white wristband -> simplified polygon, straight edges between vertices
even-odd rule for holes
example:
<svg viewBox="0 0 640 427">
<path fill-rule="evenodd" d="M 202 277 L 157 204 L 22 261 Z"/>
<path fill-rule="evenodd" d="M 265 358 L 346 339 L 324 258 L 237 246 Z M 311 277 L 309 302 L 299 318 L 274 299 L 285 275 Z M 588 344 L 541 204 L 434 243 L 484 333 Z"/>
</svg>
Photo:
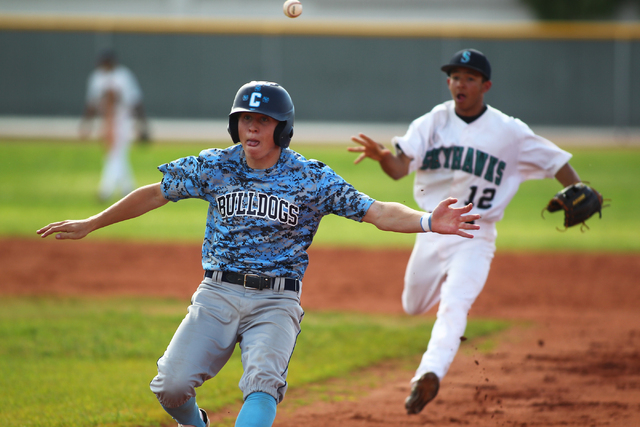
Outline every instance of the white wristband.
<svg viewBox="0 0 640 427">
<path fill-rule="evenodd" d="M 421 217 L 420 221 L 420 225 L 423 231 L 427 232 L 431 231 L 431 213 L 426 213 Z"/>
</svg>

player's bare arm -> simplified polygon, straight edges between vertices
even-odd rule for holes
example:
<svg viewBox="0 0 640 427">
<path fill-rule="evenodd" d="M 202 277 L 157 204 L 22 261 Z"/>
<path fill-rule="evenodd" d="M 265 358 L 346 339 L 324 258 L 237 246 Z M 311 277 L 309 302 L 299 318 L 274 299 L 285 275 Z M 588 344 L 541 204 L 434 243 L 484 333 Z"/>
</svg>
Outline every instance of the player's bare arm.
<svg viewBox="0 0 640 427">
<path fill-rule="evenodd" d="M 426 213 L 417 211 L 399 203 L 374 201 L 363 220 L 374 225 L 381 230 L 408 233 L 423 232 L 428 226 L 420 221 Z M 456 209 L 451 206 L 458 201 L 454 198 L 449 198 L 439 203 L 431 215 L 431 231 L 441 234 L 454 234 L 468 239 L 474 236 L 462 230 L 478 230 L 480 226 L 468 222 L 480 219 L 480 214 L 468 214 L 472 208 L 472 203 Z"/>
<path fill-rule="evenodd" d="M 396 180 L 401 178 L 407 175 L 409 170 L 409 165 L 412 159 L 401 152 L 396 156 L 388 149 L 384 145 L 377 142 L 362 133 L 357 136 L 352 137 L 351 140 L 361 145 L 360 147 L 348 147 L 347 150 L 351 152 L 361 153 L 353 163 L 358 164 L 367 157 L 379 162 L 384 172 L 392 178 Z"/>
<path fill-rule="evenodd" d="M 572 166 L 568 163 L 567 163 L 561 167 L 556 174 L 555 177 L 562 185 L 564 187 L 566 187 L 576 183 L 580 182 L 580 177 Z"/>
<path fill-rule="evenodd" d="M 149 128 L 145 110 L 143 102 L 138 102 L 134 107 L 134 115 L 137 120 L 137 136 L 140 141 L 149 141 L 150 137 Z"/>
<path fill-rule="evenodd" d="M 119 222 L 137 217 L 166 204 L 168 201 L 164 196 L 161 190 L 160 183 L 156 183 L 138 188 L 122 199 L 98 214 L 86 219 L 80 220 L 68 220 L 52 223 L 38 230 L 37 234 L 44 238 L 50 235 L 55 234 L 56 239 L 81 239 L 90 233 L 100 228 Z"/>
<path fill-rule="evenodd" d="M 108 150 L 112 150 L 115 146 L 116 126 L 115 122 L 116 108 L 118 102 L 119 94 L 113 90 L 108 90 L 104 95 L 101 102 L 102 108 L 101 108 L 103 115 L 103 135 L 104 141 Z"/>
<path fill-rule="evenodd" d="M 97 113 L 97 109 L 94 105 L 88 104 L 85 107 L 82 119 L 81 120 L 79 128 L 79 135 L 80 139 L 87 139 L 90 137 L 92 130 L 92 122 Z"/>
</svg>

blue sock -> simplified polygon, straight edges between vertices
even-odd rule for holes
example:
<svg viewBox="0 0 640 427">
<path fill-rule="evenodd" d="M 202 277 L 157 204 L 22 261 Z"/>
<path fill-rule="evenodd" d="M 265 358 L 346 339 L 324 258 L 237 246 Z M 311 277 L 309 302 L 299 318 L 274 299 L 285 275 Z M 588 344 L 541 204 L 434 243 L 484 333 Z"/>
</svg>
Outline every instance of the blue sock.
<svg viewBox="0 0 640 427">
<path fill-rule="evenodd" d="M 275 419 L 277 406 L 275 397 L 263 392 L 254 392 L 247 397 L 236 420 L 235 427 L 271 427 Z"/>
<path fill-rule="evenodd" d="M 200 411 L 196 403 L 196 398 L 194 396 L 181 406 L 174 408 L 170 408 L 163 406 L 164 410 L 172 416 L 179 424 L 188 425 L 192 425 L 196 427 L 205 427 L 205 425 L 200 414 Z"/>
</svg>

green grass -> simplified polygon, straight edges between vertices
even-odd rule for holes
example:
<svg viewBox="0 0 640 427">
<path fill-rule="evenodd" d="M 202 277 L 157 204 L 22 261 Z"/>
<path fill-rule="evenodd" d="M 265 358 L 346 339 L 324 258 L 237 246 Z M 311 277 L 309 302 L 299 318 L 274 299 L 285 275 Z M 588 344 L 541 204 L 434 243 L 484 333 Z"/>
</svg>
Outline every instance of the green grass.
<svg viewBox="0 0 640 427">
<path fill-rule="evenodd" d="M 639 206 L 637 184 L 640 180 L 640 148 L 612 149 L 594 148 L 569 150 L 575 155 L 570 162 L 583 180 L 587 181 L 606 198 L 605 205 L 611 205 L 603 209 L 601 219 L 596 215 L 587 221 L 588 230 L 581 231 L 580 227 L 576 226 L 564 231 L 563 226 L 563 214 L 559 212 L 552 214 L 546 212 L 543 220 L 540 213 L 552 194 L 560 189 L 556 180 L 536 180 L 523 183 L 518 193 L 505 212 L 505 219 L 498 224 L 498 248 L 512 250 L 553 250 L 627 252 L 640 251 L 640 242 L 637 238 L 640 229 L 634 217 Z"/>
<path fill-rule="evenodd" d="M 3 403 L 0 419 L 0 425 L 41 426 L 156 426 L 171 423 L 147 385 L 156 373 L 155 362 L 162 353 L 186 311 L 186 302 L 162 299 L 51 299 L 3 298 L 0 303 L 0 399 Z M 345 377 L 348 372 L 386 360 L 415 356 L 425 349 L 433 319 L 423 317 L 393 316 L 378 316 L 346 313 L 312 312 L 305 315 L 303 327 L 290 368 L 289 382 L 292 389 L 334 377 Z M 199 405 L 213 412 L 227 405 L 241 401 L 241 393 L 237 387 L 242 371 L 238 351 L 217 377 L 205 383 L 199 392 Z M 471 340 L 505 329 L 507 323 L 498 321 L 471 321 L 466 334 Z"/>
<path fill-rule="evenodd" d="M 171 422 L 147 387 L 156 372 L 155 365 L 187 309 L 184 301 L 149 299 L 55 299 L 1 298 L 0 307 L 0 397 L 4 403 L 0 416 L 1 425 L 40 426 L 160 426 Z M 562 233 L 555 230 L 563 221 L 559 213 L 540 218 L 540 211 L 560 185 L 550 180 L 524 183 L 499 226 L 498 250 L 638 251 L 635 188 L 640 176 L 640 149 L 575 148 L 572 163 L 582 177 L 613 201 L 601 219 L 590 219 L 591 230 L 582 234 L 577 227 Z M 96 143 L 36 141 L 4 141 L 0 143 L 0 236 L 25 236 L 37 239 L 34 230 L 52 221 L 89 217 L 104 208 L 94 197 L 101 167 L 101 151 Z M 309 386 L 385 360 L 419 357 L 427 344 L 433 318 L 311 312 L 306 315 L 289 376 L 292 389 Z M 170 204 L 145 216 L 97 231 L 88 238 L 201 242 L 207 206 L 201 201 L 189 200 Z M 384 175 L 372 160 L 353 166 L 353 155 L 346 152 L 346 146 L 303 145 L 293 147 L 306 156 L 323 160 L 357 188 L 379 200 L 397 201 L 416 207 L 412 197 L 412 176 L 395 183 Z M 369 225 L 331 216 L 323 220 L 314 245 L 411 247 L 414 236 L 380 232 Z M 195 154 L 210 145 L 181 143 L 134 147 L 132 158 L 139 186 L 160 180 L 157 165 L 187 155 Z M 237 386 L 242 370 L 237 353 L 218 376 L 204 385 L 198 403 L 212 412 L 241 398 Z M 475 346 L 480 336 L 490 336 L 482 342 L 492 344 L 491 334 L 509 326 L 502 321 L 471 321 L 465 334 Z"/>
<path fill-rule="evenodd" d="M 560 187 L 555 180 L 528 181 L 524 183 L 505 213 L 505 218 L 498 226 L 499 235 L 498 250 L 555 250 L 623 252 L 640 250 L 635 215 L 637 210 L 636 187 L 640 179 L 640 150 L 636 148 L 570 148 L 574 156 L 571 162 L 584 180 L 589 182 L 607 198 L 611 199 L 611 207 L 604 209 L 602 220 L 595 217 L 588 221 L 591 230 L 583 233 L 578 226 L 561 233 L 556 229 L 562 225 L 562 213 L 548 214 L 541 219 L 541 210 Z M 50 222 L 66 219 L 86 218 L 107 207 L 98 203 L 95 195 L 101 167 L 101 151 L 96 143 L 36 141 L 0 141 L 0 236 L 35 236 L 35 230 Z M 201 200 L 187 200 L 169 204 L 144 216 L 97 231 L 90 237 L 96 239 L 126 239 L 201 242 L 207 207 Z M 360 190 L 379 200 L 401 202 L 417 208 L 412 196 L 412 176 L 394 182 L 381 172 L 378 164 L 370 160 L 353 166 L 354 156 L 342 145 L 294 145 L 295 149 L 308 157 L 324 161 Z M 314 245 L 330 245 L 370 247 L 412 247 L 414 235 L 382 232 L 372 226 L 330 215 L 322 220 Z M 223 147 L 229 145 L 225 142 L 217 145 L 177 143 L 134 147 L 132 158 L 139 186 L 159 181 L 162 175 L 155 168 L 160 164 L 187 155 L 196 155 L 202 149 L 212 146 Z"/>
</svg>

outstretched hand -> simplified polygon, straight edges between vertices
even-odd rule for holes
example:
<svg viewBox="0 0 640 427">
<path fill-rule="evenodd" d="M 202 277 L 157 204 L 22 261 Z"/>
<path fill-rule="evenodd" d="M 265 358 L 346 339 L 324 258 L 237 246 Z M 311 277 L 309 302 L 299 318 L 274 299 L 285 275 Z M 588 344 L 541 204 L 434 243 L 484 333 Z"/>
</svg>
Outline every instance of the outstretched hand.
<svg viewBox="0 0 640 427">
<path fill-rule="evenodd" d="M 457 208 L 450 207 L 459 200 L 449 197 L 439 203 L 432 213 L 431 220 L 431 231 L 441 234 L 454 234 L 462 237 L 471 238 L 474 236 L 462 230 L 477 230 L 481 228 L 477 225 L 468 222 L 475 221 L 482 217 L 478 214 L 473 214 L 465 215 L 474 207 L 471 203 L 463 207 Z"/>
<path fill-rule="evenodd" d="M 161 182 L 141 187 L 133 191 L 122 199 L 103 211 L 86 219 L 80 220 L 68 220 L 51 223 L 36 231 L 43 238 L 55 233 L 55 238 L 63 240 L 67 239 L 71 239 L 75 240 L 83 238 L 90 233 L 103 227 L 137 217 L 166 204 L 169 201 L 164 197 L 161 187 Z"/>
<path fill-rule="evenodd" d="M 352 141 L 362 145 L 359 147 L 348 147 L 346 151 L 358 153 L 362 153 L 354 160 L 354 164 L 358 164 L 363 160 L 368 157 L 379 162 L 387 155 L 391 154 L 390 150 L 386 148 L 382 144 L 378 143 L 367 136 L 363 134 L 360 134 L 351 138 Z"/>
<path fill-rule="evenodd" d="M 91 232 L 92 228 L 87 220 L 67 220 L 49 224 L 41 229 L 37 230 L 37 234 L 44 238 L 55 233 L 55 238 L 63 240 L 66 239 L 72 239 L 74 240 L 81 239 Z"/>
</svg>

